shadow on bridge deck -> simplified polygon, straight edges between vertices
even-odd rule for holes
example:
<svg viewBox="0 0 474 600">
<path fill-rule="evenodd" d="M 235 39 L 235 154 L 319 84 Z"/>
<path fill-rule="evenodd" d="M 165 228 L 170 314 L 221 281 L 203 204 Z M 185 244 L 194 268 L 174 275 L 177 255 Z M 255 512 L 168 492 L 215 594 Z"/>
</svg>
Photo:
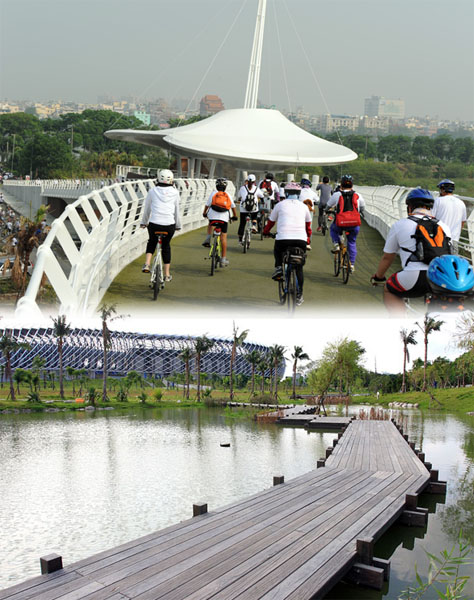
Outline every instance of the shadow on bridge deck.
<svg viewBox="0 0 474 600">
<path fill-rule="evenodd" d="M 198 311 L 202 317 L 205 313 L 227 312 L 252 313 L 264 311 L 265 316 L 278 317 L 287 315 L 287 309 L 279 304 L 277 285 L 270 279 L 273 268 L 273 240 L 254 237 L 248 254 L 244 254 L 238 243 L 236 223 L 230 226 L 228 257 L 231 264 L 224 269 L 218 269 L 216 274 L 211 277 L 207 250 L 201 246 L 205 233 L 205 228 L 174 238 L 172 242 L 172 280 L 154 303 L 152 299 L 152 293 L 148 286 L 149 276 L 141 273 L 144 256 L 133 262 L 118 275 L 105 295 L 104 301 L 116 303 L 121 311 L 147 313 L 173 310 L 186 311 Z M 351 276 L 347 285 L 333 275 L 333 256 L 330 251 L 332 246 L 330 236 L 313 233 L 312 246 L 304 270 L 305 275 L 304 294 L 305 303 L 297 309 L 297 316 L 320 316 L 324 314 L 348 317 L 387 316 L 382 301 L 382 287 L 373 288 L 369 282 L 381 256 L 384 242 L 379 233 L 364 223 L 358 238 L 358 255 L 355 273 Z"/>
</svg>

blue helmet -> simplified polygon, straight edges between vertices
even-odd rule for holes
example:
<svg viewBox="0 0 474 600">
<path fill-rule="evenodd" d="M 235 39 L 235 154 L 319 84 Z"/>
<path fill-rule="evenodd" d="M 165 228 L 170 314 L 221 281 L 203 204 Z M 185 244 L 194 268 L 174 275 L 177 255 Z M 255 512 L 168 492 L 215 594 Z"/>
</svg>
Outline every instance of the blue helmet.
<svg viewBox="0 0 474 600">
<path fill-rule="evenodd" d="M 434 204 L 434 198 L 428 190 L 419 187 L 411 190 L 408 194 L 406 198 L 406 205 L 416 208 L 417 207 L 425 207 L 432 208 Z"/>
<path fill-rule="evenodd" d="M 300 184 L 303 186 L 307 186 L 311 187 L 311 181 L 309 179 L 303 178 L 302 177 Z"/>
<path fill-rule="evenodd" d="M 438 183 L 437 186 L 440 190 L 440 191 L 444 191 L 448 193 L 453 193 L 455 189 L 455 184 L 452 180 L 446 179 L 444 179 Z"/>
<path fill-rule="evenodd" d="M 474 284 L 474 271 L 470 263 L 464 258 L 457 255 L 444 255 L 435 258 L 430 262 L 427 273 L 428 281 L 433 292 L 444 295 L 465 295 L 472 291 Z"/>
<path fill-rule="evenodd" d="M 353 183 L 353 177 L 350 175 L 343 175 L 341 178 L 341 185 L 344 187 L 352 187 Z"/>
</svg>

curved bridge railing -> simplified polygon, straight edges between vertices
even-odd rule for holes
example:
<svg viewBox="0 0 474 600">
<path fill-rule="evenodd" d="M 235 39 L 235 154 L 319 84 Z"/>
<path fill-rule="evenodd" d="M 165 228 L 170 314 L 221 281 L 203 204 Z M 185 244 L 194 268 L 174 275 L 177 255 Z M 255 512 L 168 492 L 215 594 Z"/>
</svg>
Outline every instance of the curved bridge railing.
<svg viewBox="0 0 474 600">
<path fill-rule="evenodd" d="M 19 300 L 16 311 L 18 317 L 42 314 L 36 301 L 44 276 L 48 279 L 60 302 L 59 314 L 87 316 L 95 311 L 108 287 L 119 272 L 131 262 L 143 254 L 147 237 L 147 230 L 139 228 L 144 199 L 153 183 L 152 179 L 113 184 L 80 197 L 66 208 L 62 215 L 54 221 L 45 242 L 38 249 L 35 266 L 25 296 Z M 181 205 L 182 233 L 201 227 L 208 222 L 202 216 L 203 207 L 210 193 L 215 187 L 215 180 L 193 179 L 177 179 L 176 184 L 181 194 Z M 235 191 L 234 186 L 230 183 L 228 189 L 232 195 Z"/>
</svg>

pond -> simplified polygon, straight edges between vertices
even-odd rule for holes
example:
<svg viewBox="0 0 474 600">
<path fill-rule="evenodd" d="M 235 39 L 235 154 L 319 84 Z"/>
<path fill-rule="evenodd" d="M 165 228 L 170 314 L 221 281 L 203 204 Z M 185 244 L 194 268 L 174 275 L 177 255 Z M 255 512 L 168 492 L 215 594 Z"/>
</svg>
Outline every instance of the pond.
<svg viewBox="0 0 474 600">
<path fill-rule="evenodd" d="M 0 588 L 39 574 L 39 557 L 55 551 L 62 555 L 65 565 L 190 517 L 193 503 L 206 501 L 210 511 L 272 486 L 273 476 L 283 474 L 287 480 L 314 469 L 335 435 L 229 418 L 219 409 L 167 409 L 145 410 L 139 408 L 126 412 L 115 411 L 2 415 L 0 419 L 0 471 L 2 543 L 0 549 Z M 370 592 L 341 584 L 329 595 L 333 598 L 394 598 L 414 580 L 414 562 L 426 568 L 424 549 L 436 554 L 456 541 L 461 524 L 466 535 L 474 542 L 474 419 L 410 411 L 396 415 L 410 437 L 439 471 L 441 480 L 448 480 L 446 503 L 442 497 L 424 495 L 419 503 L 433 510 L 426 529 L 393 526 L 378 542 L 376 556 L 391 558 L 392 568 L 390 582 L 382 592 Z"/>
</svg>

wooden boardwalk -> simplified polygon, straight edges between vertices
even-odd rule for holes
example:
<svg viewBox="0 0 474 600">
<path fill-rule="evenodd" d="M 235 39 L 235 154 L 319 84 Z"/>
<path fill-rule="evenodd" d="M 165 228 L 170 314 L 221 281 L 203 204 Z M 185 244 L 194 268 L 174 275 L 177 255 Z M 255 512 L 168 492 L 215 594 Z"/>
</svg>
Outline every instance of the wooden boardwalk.
<svg viewBox="0 0 474 600">
<path fill-rule="evenodd" d="M 416 495 L 430 483 L 430 473 L 394 424 L 389 421 L 353 421 L 333 449 L 329 449 L 325 465 L 311 472 L 228 506 L 201 515 L 68 566 L 52 574 L 40 576 L 0 592 L 0 600 L 159 600 L 214 600 L 301 599 L 320 598 L 344 576 L 358 577 L 361 573 L 376 578 L 387 574 L 386 565 L 371 556 L 373 543 L 408 507 L 416 514 Z"/>
</svg>

